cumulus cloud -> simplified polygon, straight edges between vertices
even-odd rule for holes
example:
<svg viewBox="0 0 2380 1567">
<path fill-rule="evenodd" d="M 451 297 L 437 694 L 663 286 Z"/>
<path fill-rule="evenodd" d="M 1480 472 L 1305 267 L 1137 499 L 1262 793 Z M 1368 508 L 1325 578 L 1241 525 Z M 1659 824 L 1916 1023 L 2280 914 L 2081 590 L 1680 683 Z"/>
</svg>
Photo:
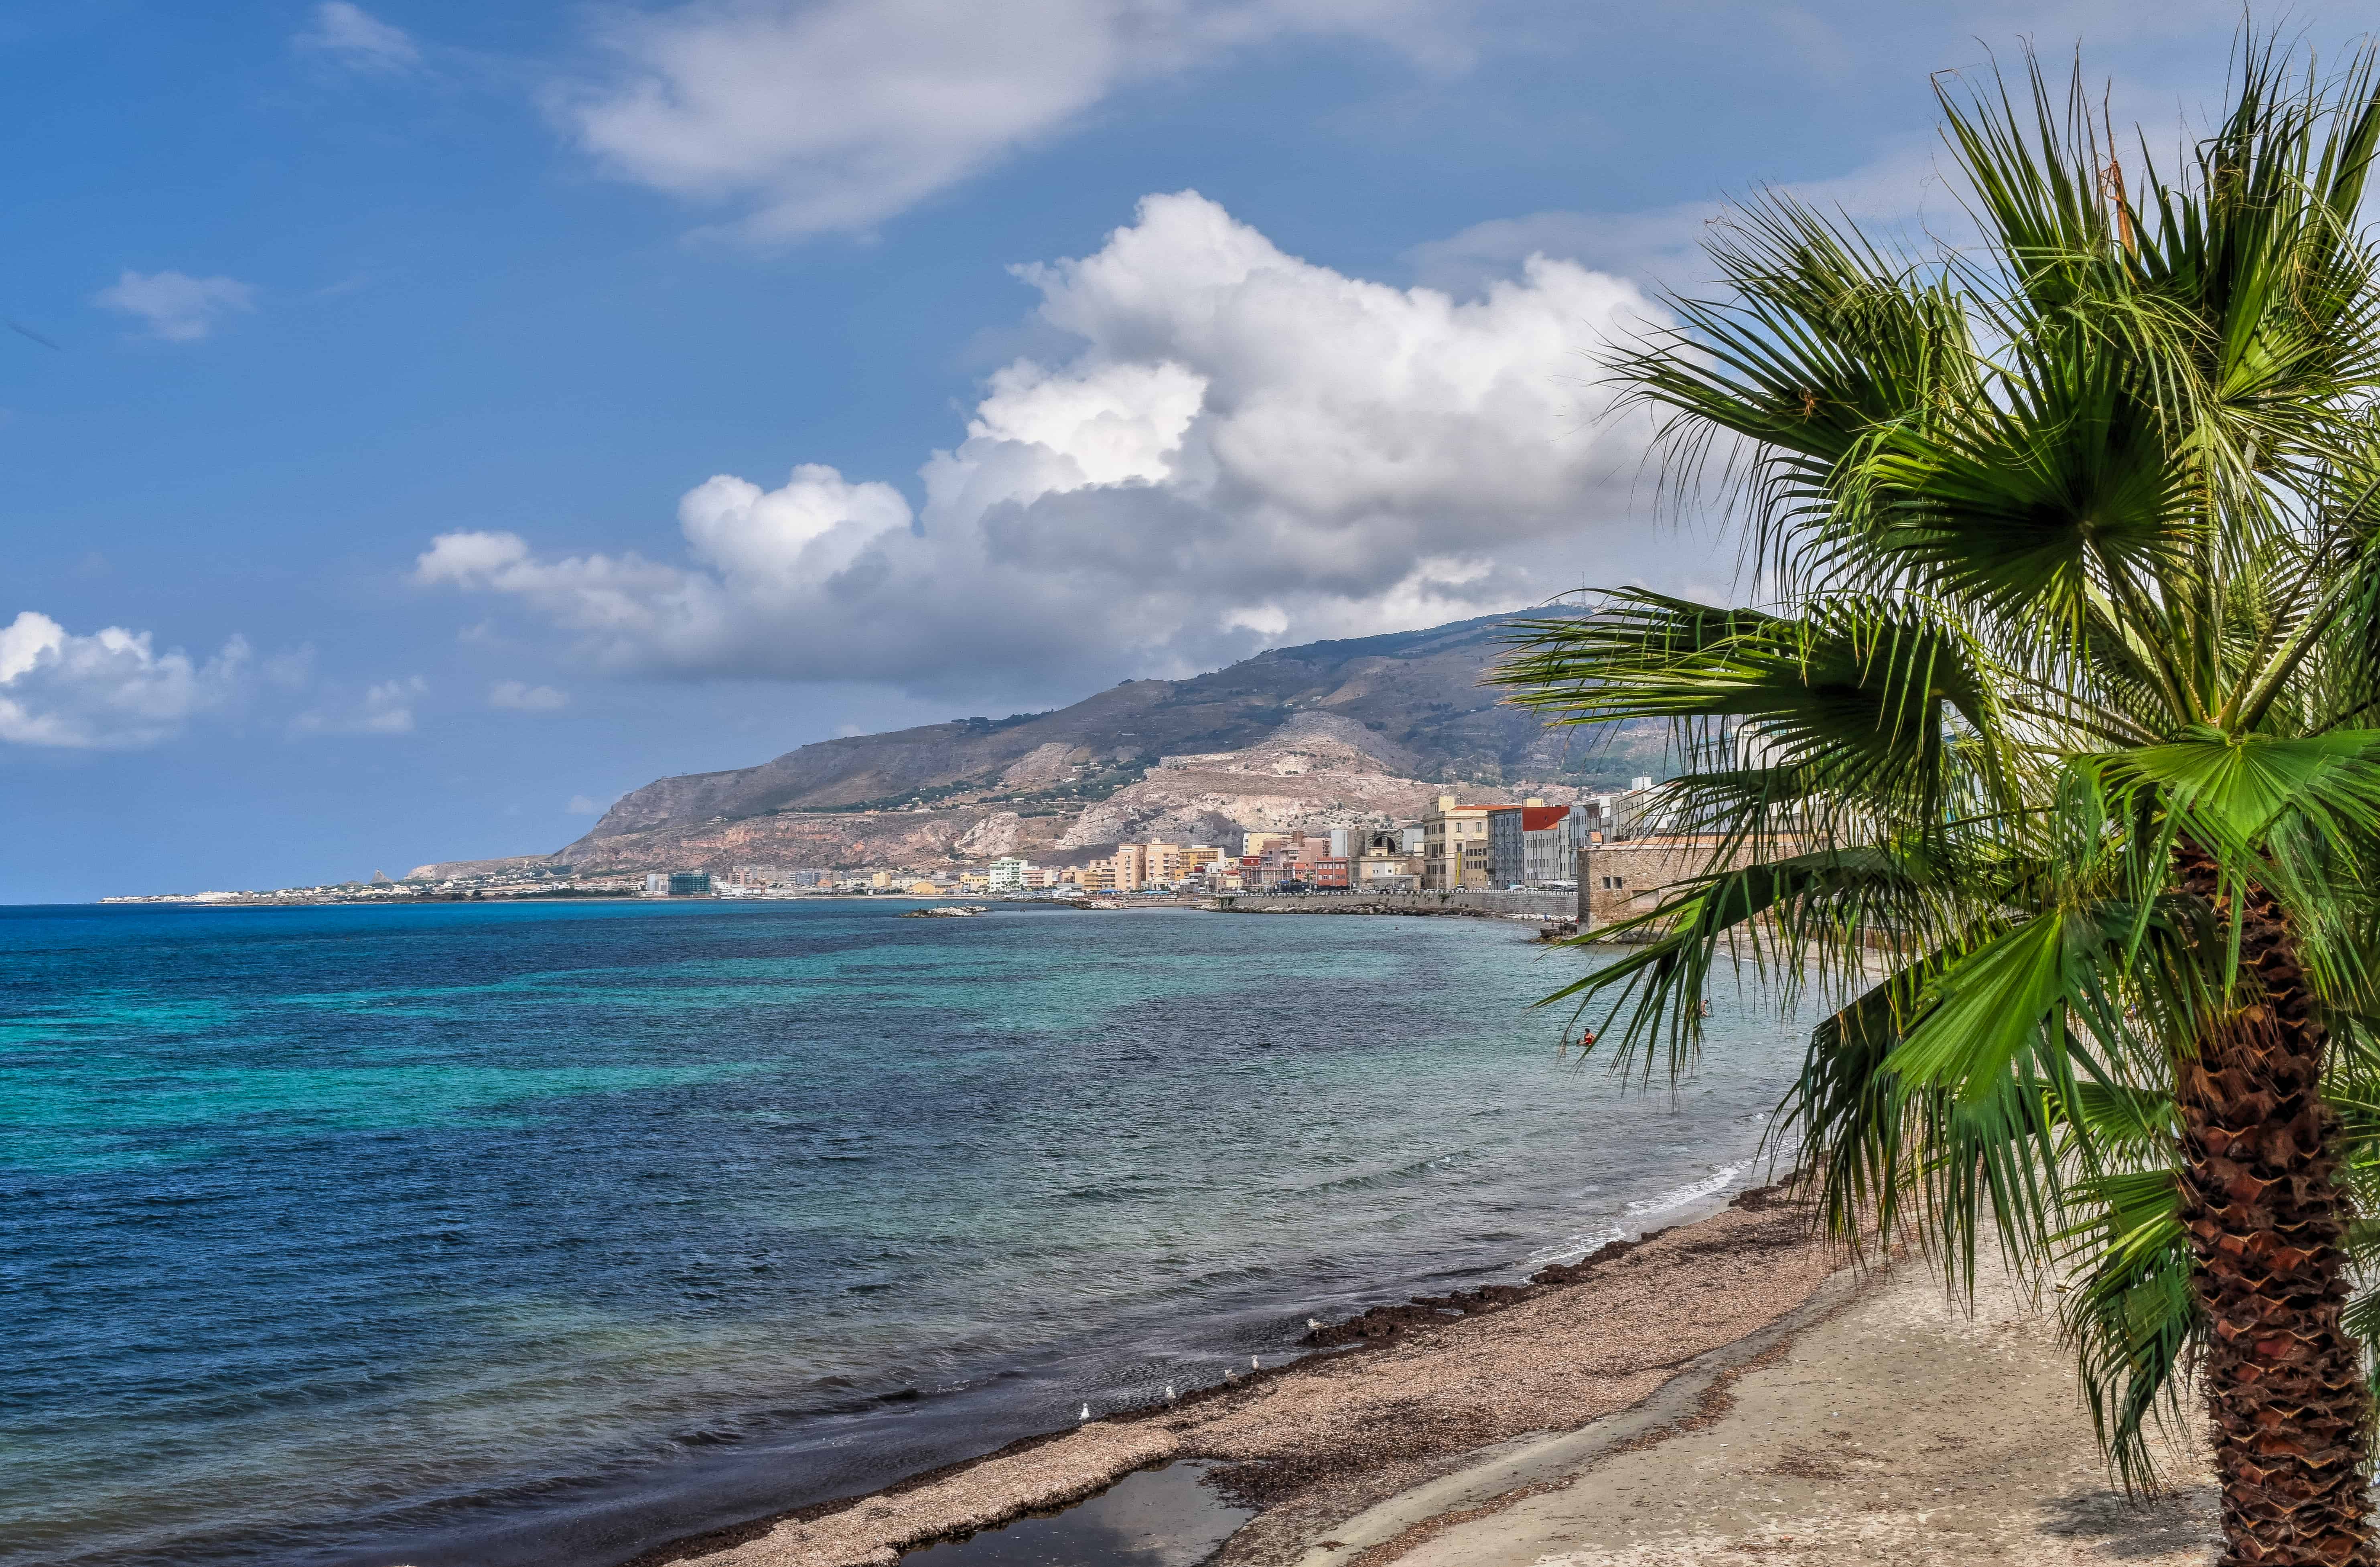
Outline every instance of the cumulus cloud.
<svg viewBox="0 0 2380 1567">
<path fill-rule="evenodd" d="M 249 672 L 251 652 L 244 640 L 235 636 L 214 658 L 200 663 L 179 649 L 157 653 L 151 634 L 110 626 L 90 635 L 75 635 L 45 614 L 25 610 L 0 630 L 0 742 L 45 747 L 128 748 L 152 745 L 180 734 L 189 717 L 234 699 Z"/>
<path fill-rule="evenodd" d="M 297 34 L 294 41 L 299 48 L 332 58 L 351 68 L 370 72 L 403 71 L 419 64 L 419 49 L 406 31 L 375 17 L 346 0 L 326 0 L 315 7 L 310 26 Z"/>
<path fill-rule="evenodd" d="M 301 713 L 290 723 L 293 733 L 303 735 L 389 735 L 410 734 L 415 728 L 414 702 L 429 691 L 427 681 L 418 675 L 369 685 L 359 698 L 332 702 Z"/>
<path fill-rule="evenodd" d="M 549 711 L 562 709 L 569 701 L 566 693 L 549 686 L 532 685 L 514 679 L 497 681 L 491 688 L 488 699 L 491 706 L 499 709 L 522 711 Z"/>
<path fill-rule="evenodd" d="M 98 292 L 92 299 L 103 308 L 141 320 L 152 336 L 169 342 L 193 342 L 208 336 L 225 314 L 252 311 L 257 290 L 252 285 L 226 276 L 198 278 L 173 270 L 146 274 L 126 269 L 116 283 Z"/>
<path fill-rule="evenodd" d="M 945 0 L 753 0 L 740 5 L 700 3 L 616 22 L 604 38 L 613 68 L 601 79 L 557 92 L 554 107 L 582 146 L 621 176 L 677 195 L 733 202 L 747 208 L 746 232 L 774 239 L 870 226 L 1027 144 L 1053 136 L 1119 88 L 1293 35 L 1370 37 L 1435 62 L 1457 57 L 1464 5 L 1433 0 L 1016 0 L 998 6 L 953 6 Z"/>
<path fill-rule="evenodd" d="M 1086 666 L 1164 674 L 1226 662 L 1270 642 L 1422 626 L 1520 604 L 1641 563 L 1640 531 L 1615 528 L 1647 439 L 1641 418 L 1608 419 L 1595 357 L 1652 313 L 1634 285 L 1569 262 L 1536 259 L 1472 299 L 1361 280 L 1291 256 L 1196 193 L 1153 197 L 1091 257 L 1017 270 L 1041 294 L 1039 315 L 1082 346 L 1063 363 L 1020 359 L 990 376 L 960 443 L 924 462 L 919 511 L 894 486 L 806 463 L 776 488 L 722 474 L 687 492 L 678 509 L 686 558 L 538 552 L 515 533 L 449 532 L 417 559 L 418 582 L 510 597 L 574 638 L 582 656 L 614 672 L 893 681 L 938 692 L 1033 674 L 1078 679 Z"/>
</svg>

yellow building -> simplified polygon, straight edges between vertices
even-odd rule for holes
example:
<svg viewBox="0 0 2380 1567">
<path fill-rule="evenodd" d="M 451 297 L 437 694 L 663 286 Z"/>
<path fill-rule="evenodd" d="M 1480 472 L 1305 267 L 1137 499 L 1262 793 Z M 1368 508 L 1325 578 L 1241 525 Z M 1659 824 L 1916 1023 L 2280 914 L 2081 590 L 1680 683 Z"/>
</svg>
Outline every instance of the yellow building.
<svg viewBox="0 0 2380 1567">
<path fill-rule="evenodd" d="M 917 881 L 910 883 L 907 890 L 910 895 L 927 897 L 938 895 L 941 890 L 931 881 Z"/>
<path fill-rule="evenodd" d="M 874 873 L 871 879 L 872 886 L 879 888 L 889 888 L 892 882 L 890 873 L 880 870 Z"/>
<path fill-rule="evenodd" d="M 1292 843 L 1293 835 L 1286 832 L 1250 832 L 1245 834 L 1242 856 L 1259 856 L 1268 848 Z"/>
<path fill-rule="evenodd" d="M 1150 878 L 1147 844 L 1122 844 L 1108 862 L 1111 869 L 1112 890 L 1119 892 L 1141 891 Z"/>
<path fill-rule="evenodd" d="M 1437 810 L 1424 818 L 1423 885 L 1426 890 L 1442 891 L 1491 885 L 1489 841 L 1491 812 L 1508 808 L 1491 805 L 1459 806 L 1453 795 L 1439 796 Z"/>
</svg>

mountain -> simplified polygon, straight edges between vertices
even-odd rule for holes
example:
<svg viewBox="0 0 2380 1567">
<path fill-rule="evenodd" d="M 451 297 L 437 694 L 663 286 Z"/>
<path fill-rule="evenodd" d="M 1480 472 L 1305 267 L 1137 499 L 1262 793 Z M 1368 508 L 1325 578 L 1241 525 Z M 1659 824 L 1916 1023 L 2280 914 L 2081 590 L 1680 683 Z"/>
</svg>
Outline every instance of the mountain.
<svg viewBox="0 0 2380 1567">
<path fill-rule="evenodd" d="M 1145 836 L 1211 841 L 1235 830 L 1412 820 L 1439 791 L 1498 798 L 1530 793 L 1559 801 L 1657 770 L 1663 738 L 1658 730 L 1550 730 L 1479 683 L 1504 650 L 1499 615 L 1424 630 L 1278 649 L 1194 679 L 1128 681 L 1064 709 L 993 720 L 982 717 L 807 745 L 756 767 L 662 779 L 623 796 L 583 838 L 540 860 L 593 870 L 759 865 L 772 869 L 922 865 L 1016 853 L 1066 860 Z M 455 874 L 455 866 L 429 866 L 413 874 Z"/>
</svg>

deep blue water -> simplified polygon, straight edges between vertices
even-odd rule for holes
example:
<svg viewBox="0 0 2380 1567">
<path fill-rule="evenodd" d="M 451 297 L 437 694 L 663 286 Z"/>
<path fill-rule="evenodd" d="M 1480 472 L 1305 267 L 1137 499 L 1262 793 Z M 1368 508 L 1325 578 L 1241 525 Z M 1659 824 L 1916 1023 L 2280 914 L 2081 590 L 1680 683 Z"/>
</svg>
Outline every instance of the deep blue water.
<svg viewBox="0 0 2380 1567">
<path fill-rule="evenodd" d="M 1758 1176 L 1750 1158 L 1800 1046 L 1755 998 L 1721 1007 L 1703 1072 L 1676 1093 L 1641 1091 L 1559 1054 L 1561 1017 L 1525 1005 L 1577 971 L 1578 954 L 1540 954 L 1512 922 L 1004 909 L 974 920 L 903 919 L 892 902 L 285 909 L 0 908 L 0 1564 L 601 1565 L 674 1536 L 859 1488 L 1111 1407 L 1290 1351 L 1305 1318 L 1583 1248 Z"/>
</svg>

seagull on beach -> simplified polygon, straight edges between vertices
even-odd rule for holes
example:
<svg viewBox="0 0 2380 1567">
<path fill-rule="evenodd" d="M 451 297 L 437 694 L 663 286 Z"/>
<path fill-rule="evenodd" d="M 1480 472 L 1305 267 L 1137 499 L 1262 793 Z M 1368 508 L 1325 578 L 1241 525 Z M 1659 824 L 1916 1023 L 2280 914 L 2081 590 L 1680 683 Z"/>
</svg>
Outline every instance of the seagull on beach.
<svg viewBox="0 0 2380 1567">
<path fill-rule="evenodd" d="M 1088 1423 L 1091 1418 L 1091 1408 L 1087 1403 L 1082 1405 L 1078 1420 L 1082 1423 Z"/>
<path fill-rule="evenodd" d="M 1316 1318 L 1310 1317 L 1306 1320 L 1305 1325 L 1310 1331 L 1321 1331 L 1325 1325 L 1321 1320 Z"/>
<path fill-rule="evenodd" d="M 1176 1401 L 1178 1397 L 1174 1384 L 1167 1384 L 1164 1391 L 1165 1398 L 1169 1403 Z"/>
<path fill-rule="evenodd" d="M 1251 1367 L 1252 1370 L 1260 1369 L 1260 1361 L 1257 1355 L 1252 1354 L 1251 1359 Z"/>
</svg>

